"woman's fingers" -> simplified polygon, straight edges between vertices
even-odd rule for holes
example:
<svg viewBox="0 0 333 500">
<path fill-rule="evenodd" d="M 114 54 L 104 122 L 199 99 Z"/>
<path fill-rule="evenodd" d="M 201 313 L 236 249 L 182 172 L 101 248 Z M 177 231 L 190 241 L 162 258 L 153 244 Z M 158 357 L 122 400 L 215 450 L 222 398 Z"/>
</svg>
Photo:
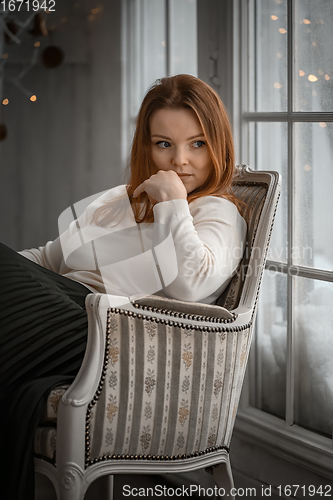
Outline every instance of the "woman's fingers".
<svg viewBox="0 0 333 500">
<path fill-rule="evenodd" d="M 132 196 L 135 198 L 145 191 L 153 203 L 175 199 L 182 198 L 186 199 L 187 195 L 186 189 L 177 174 L 173 171 L 163 171 L 161 170 L 154 174 L 135 189 Z"/>
</svg>

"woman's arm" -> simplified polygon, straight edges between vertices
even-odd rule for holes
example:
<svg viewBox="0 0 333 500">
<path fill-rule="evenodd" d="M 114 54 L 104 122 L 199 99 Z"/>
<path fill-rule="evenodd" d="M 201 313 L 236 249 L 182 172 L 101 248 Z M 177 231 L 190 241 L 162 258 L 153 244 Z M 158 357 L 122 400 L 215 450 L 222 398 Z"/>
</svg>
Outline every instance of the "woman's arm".
<svg viewBox="0 0 333 500">
<path fill-rule="evenodd" d="M 47 242 L 45 246 L 41 246 L 37 248 L 28 249 L 18 252 L 18 253 L 32 261 L 56 273 L 60 274 L 64 274 L 71 270 L 64 264 L 63 254 L 61 246 L 60 237 L 52 241 Z"/>
<path fill-rule="evenodd" d="M 105 199 L 119 194 L 124 190 L 124 185 L 91 196 L 79 201 L 72 207 L 70 207 L 60 215 L 59 220 L 61 235 L 53 241 L 48 241 L 45 246 L 41 246 L 37 248 L 27 249 L 17 252 L 32 261 L 50 270 L 59 274 L 65 274 L 72 269 L 66 265 L 65 261 L 67 256 L 66 247 L 69 241 L 77 236 L 78 244 L 82 246 L 82 238 L 79 238 L 80 229 L 82 229 L 90 223 L 93 214 L 98 207 L 102 205 Z M 74 213 L 77 218 L 74 219 Z"/>
<path fill-rule="evenodd" d="M 172 283 L 164 288 L 165 294 L 170 297 L 187 301 L 199 301 L 212 294 L 228 281 L 236 269 L 243 253 L 246 234 L 246 224 L 234 204 L 223 198 L 208 196 L 196 200 L 189 205 L 186 200 L 177 199 L 159 203 L 154 206 L 154 222 L 161 224 L 165 224 L 170 228 L 175 246 L 178 266 L 178 276 Z"/>
</svg>

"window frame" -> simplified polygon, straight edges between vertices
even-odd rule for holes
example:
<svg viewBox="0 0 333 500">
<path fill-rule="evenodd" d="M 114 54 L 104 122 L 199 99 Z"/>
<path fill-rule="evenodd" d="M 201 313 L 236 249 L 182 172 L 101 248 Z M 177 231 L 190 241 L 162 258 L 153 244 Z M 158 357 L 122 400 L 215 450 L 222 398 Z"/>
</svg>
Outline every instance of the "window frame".
<svg viewBox="0 0 333 500">
<path fill-rule="evenodd" d="M 292 215 L 294 210 L 293 181 L 294 174 L 293 141 L 295 123 L 304 122 L 333 122 L 333 112 L 293 112 L 294 59 L 291 55 L 294 50 L 294 0 L 287 0 L 288 16 L 287 42 L 288 60 L 287 76 L 288 86 L 288 103 L 287 112 L 248 112 L 250 79 L 255 77 L 250 74 L 249 61 L 250 44 L 252 40 L 249 26 L 253 19 L 254 13 L 251 7 L 254 0 L 234 0 L 233 5 L 233 42 L 234 64 L 233 72 L 234 82 L 233 109 L 233 121 L 238 163 L 249 163 L 249 127 L 252 122 L 285 122 L 288 128 L 288 178 L 284 181 L 288 183 L 288 250 L 287 263 L 268 260 L 266 264 L 267 269 L 287 274 L 287 299 L 288 303 L 287 332 L 287 361 L 286 410 L 285 421 L 250 405 L 250 394 L 251 380 L 255 375 L 253 353 L 250 358 L 235 426 L 235 433 L 243 436 L 249 441 L 260 444 L 277 454 L 321 474 L 331 478 L 333 470 L 333 440 L 294 424 L 294 391 L 295 369 L 293 327 L 293 301 L 294 281 L 296 276 L 333 282 L 333 272 L 292 264 L 292 255 L 294 228 Z"/>
</svg>

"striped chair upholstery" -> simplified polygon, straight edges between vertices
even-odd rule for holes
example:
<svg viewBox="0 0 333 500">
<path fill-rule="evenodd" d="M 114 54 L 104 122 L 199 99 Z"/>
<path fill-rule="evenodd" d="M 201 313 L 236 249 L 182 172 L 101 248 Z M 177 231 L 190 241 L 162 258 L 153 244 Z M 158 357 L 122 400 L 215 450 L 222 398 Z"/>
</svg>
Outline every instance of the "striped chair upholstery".
<svg viewBox="0 0 333 500">
<path fill-rule="evenodd" d="M 279 175 L 273 172 L 255 172 L 246 167 L 240 167 L 234 185 L 234 193 L 243 203 L 244 214 L 248 222 L 247 243 L 243 259 L 237 272 L 215 306 L 185 302 L 153 296 L 120 307 L 112 306 L 107 295 L 90 294 L 86 301 L 89 323 L 89 341 L 85 361 L 77 378 L 71 387 L 58 387 L 50 394 L 43 422 L 35 436 L 36 470 L 47 474 L 54 483 L 59 499 L 82 499 L 89 484 L 99 475 L 126 472 L 177 472 L 215 465 L 214 480 L 225 488 L 227 478 L 229 490 L 233 485 L 228 455 L 229 447 L 248 356 L 259 288 L 279 193 Z M 259 269 L 259 273 L 247 272 L 250 268 Z M 221 463 L 228 473 L 226 477 L 221 468 Z"/>
</svg>

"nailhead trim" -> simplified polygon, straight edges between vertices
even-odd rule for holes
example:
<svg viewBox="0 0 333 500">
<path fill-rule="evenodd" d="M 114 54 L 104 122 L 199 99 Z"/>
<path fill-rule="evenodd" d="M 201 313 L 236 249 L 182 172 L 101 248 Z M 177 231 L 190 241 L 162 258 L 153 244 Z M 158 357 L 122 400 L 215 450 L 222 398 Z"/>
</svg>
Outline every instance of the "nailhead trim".
<svg viewBox="0 0 333 500">
<path fill-rule="evenodd" d="M 34 453 L 34 456 L 35 458 L 43 460 L 55 466 L 56 462 L 56 453 L 54 450 L 53 457 L 51 458 L 47 456 L 36 453 Z"/>
<path fill-rule="evenodd" d="M 192 315 L 187 313 L 177 312 L 176 311 L 159 308 L 145 305 L 134 302 L 132 304 L 135 308 L 150 312 L 154 312 L 165 315 L 171 316 L 176 318 L 180 318 L 198 321 L 220 323 L 232 323 L 237 319 L 238 315 L 231 312 L 233 317 L 229 319 L 208 316 L 200 315 Z M 156 318 L 156 322 L 162 321 L 158 318 Z M 134 315 L 137 313 L 133 313 L 133 317 Z M 191 325 L 188 327 L 191 328 Z"/>
<path fill-rule="evenodd" d="M 90 431 L 91 427 L 90 424 L 92 409 L 98 400 L 102 390 L 105 380 L 109 362 L 108 359 L 108 352 L 110 344 L 110 339 L 111 333 L 110 329 L 111 321 L 111 314 L 110 307 L 107 311 L 107 318 L 106 339 L 103 365 L 102 372 L 99 384 L 95 394 L 92 400 L 88 405 L 86 416 L 85 449 L 85 459 L 86 467 L 90 461 Z"/>
<path fill-rule="evenodd" d="M 219 327 L 221 326 L 212 327 L 208 326 L 190 325 L 181 322 L 169 320 L 162 318 L 158 318 L 142 314 L 133 313 L 132 315 L 134 318 L 138 318 L 153 322 L 154 323 L 160 323 L 185 329 L 194 329 L 196 330 L 213 332 L 230 331 L 232 332 L 241 331 L 251 326 L 252 321 L 245 325 L 233 327 Z M 128 311 L 123 309 L 117 308 L 109 308 L 107 313 L 121 314 L 125 315 Z M 231 323 L 233 320 L 227 320 L 226 323 Z M 210 321 L 205 319 L 204 321 Z M 161 309 L 161 314 L 163 311 Z"/>
<path fill-rule="evenodd" d="M 121 454 L 105 455 L 86 461 L 86 467 L 103 461 L 110 460 L 137 460 L 160 461 L 168 461 L 181 460 L 199 456 L 206 455 L 210 453 L 216 452 L 223 449 L 229 453 L 230 451 L 229 447 L 223 445 L 205 449 L 205 450 L 193 452 L 194 453 L 175 455 L 144 455 L 135 455 Z"/>
</svg>

